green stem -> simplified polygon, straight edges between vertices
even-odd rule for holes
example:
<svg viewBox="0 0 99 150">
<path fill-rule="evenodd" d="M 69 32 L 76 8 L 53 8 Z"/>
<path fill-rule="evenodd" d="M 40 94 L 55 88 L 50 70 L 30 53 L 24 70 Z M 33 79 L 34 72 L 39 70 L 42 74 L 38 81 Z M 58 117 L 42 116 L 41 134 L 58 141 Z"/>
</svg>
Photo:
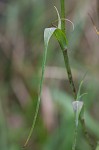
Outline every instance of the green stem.
<svg viewBox="0 0 99 150">
<path fill-rule="evenodd" d="M 60 0 L 61 4 L 61 18 L 65 18 L 65 0 Z M 66 31 L 65 20 L 62 20 L 61 27 L 62 30 L 65 34 Z"/>
<path fill-rule="evenodd" d="M 70 85 L 71 85 L 72 91 L 74 95 L 74 100 L 76 100 L 77 96 L 76 90 L 73 79 L 71 70 L 69 62 L 68 54 L 67 49 L 65 49 L 63 50 L 64 62 L 65 60 L 65 65 L 67 72 Z M 80 121 L 82 125 L 85 136 L 90 146 L 91 146 L 92 150 L 94 150 L 94 147 L 90 140 L 90 136 L 86 129 L 85 122 L 85 120 L 80 119 Z M 60 0 L 61 6 L 61 18 L 65 18 L 65 0 Z M 74 142 L 72 146 L 72 150 L 75 150 L 76 146 L 77 133 L 77 129 L 75 126 L 74 141 Z M 66 31 L 65 20 L 62 20 L 61 24 L 61 28 L 64 33 L 65 35 L 66 33 Z"/>
<path fill-rule="evenodd" d="M 76 148 L 77 136 L 78 131 L 78 127 L 75 127 L 74 138 L 72 148 L 72 150 L 75 150 Z"/>
<path fill-rule="evenodd" d="M 64 60 L 67 71 L 69 81 L 71 88 L 73 92 L 74 98 L 76 101 L 77 94 L 76 93 L 76 89 L 74 84 L 71 70 L 70 66 L 69 61 L 67 50 L 66 48 L 64 51 L 63 49 L 63 52 Z"/>
<path fill-rule="evenodd" d="M 71 70 L 69 62 L 68 54 L 67 49 L 63 49 L 63 51 L 62 49 L 63 53 L 65 65 L 67 72 L 70 85 L 73 92 L 74 97 L 75 101 L 77 97 L 76 89 L 74 84 Z M 65 18 L 65 0 L 60 0 L 61 6 L 61 18 Z M 77 127 L 75 127 L 74 140 L 73 141 L 72 150 L 75 150 L 76 146 L 77 132 Z M 65 35 L 66 33 L 66 31 L 65 20 L 62 20 L 61 24 L 61 28 L 64 33 Z"/>
<path fill-rule="evenodd" d="M 69 61 L 67 50 L 68 49 L 64 49 L 63 52 L 64 59 L 67 72 L 69 81 L 70 84 L 74 95 L 74 99 L 76 100 L 77 94 L 76 95 L 76 90 L 73 79 L 71 70 L 70 66 Z M 65 0 L 60 0 L 61 6 L 61 18 L 65 18 Z M 65 20 L 62 20 L 61 24 L 61 28 L 65 35 L 66 33 L 65 34 L 66 31 Z"/>
<path fill-rule="evenodd" d="M 92 150 L 95 150 L 95 148 L 93 143 L 88 132 L 87 131 L 85 123 L 85 119 L 81 117 L 80 116 L 80 121 L 82 125 L 83 131 L 86 139 L 90 146 Z"/>
</svg>

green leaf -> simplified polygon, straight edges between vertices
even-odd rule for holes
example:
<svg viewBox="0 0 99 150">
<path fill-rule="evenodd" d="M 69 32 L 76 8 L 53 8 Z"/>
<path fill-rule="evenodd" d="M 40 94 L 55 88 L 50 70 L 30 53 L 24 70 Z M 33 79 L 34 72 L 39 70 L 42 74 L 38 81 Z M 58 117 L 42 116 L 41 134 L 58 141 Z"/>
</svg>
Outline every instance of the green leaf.
<svg viewBox="0 0 99 150">
<path fill-rule="evenodd" d="M 44 31 L 44 39 L 45 49 L 43 58 L 42 67 L 42 73 L 40 82 L 39 93 L 38 98 L 37 105 L 33 121 L 32 126 L 30 130 L 29 134 L 24 146 L 25 146 L 27 145 L 30 138 L 33 132 L 35 125 L 39 109 L 40 104 L 40 100 L 41 96 L 42 88 L 44 76 L 45 67 L 47 54 L 48 47 L 49 41 L 52 35 L 54 34 L 60 45 L 63 51 L 64 50 L 67 48 L 67 43 L 66 38 L 64 34 L 61 30 L 62 29 L 53 28 L 53 27 L 51 28 L 46 28 Z"/>
<path fill-rule="evenodd" d="M 48 44 L 50 39 L 53 34 L 54 34 L 54 35 L 59 43 L 62 50 L 63 50 L 67 49 L 67 40 L 65 36 L 65 35 L 61 29 L 56 28 L 52 27 L 53 28 L 46 28 L 44 32 L 44 37 L 45 49 L 49 48 L 48 47 Z"/>
<path fill-rule="evenodd" d="M 85 93 L 81 94 L 78 98 L 79 101 L 83 96 L 84 96 L 88 94 L 89 93 Z"/>
<path fill-rule="evenodd" d="M 76 100 L 78 101 L 80 97 L 81 88 L 83 84 L 83 79 L 80 83 L 79 88 L 77 94 L 77 99 Z"/>
<path fill-rule="evenodd" d="M 47 54 L 48 44 L 51 37 L 56 29 L 57 28 L 46 28 L 44 32 L 44 39 L 45 49 L 43 57 L 42 68 L 42 73 L 40 82 L 39 93 L 37 103 L 36 109 L 33 121 L 32 126 L 30 130 L 29 134 L 24 146 L 26 146 L 28 143 L 30 139 L 34 129 L 37 117 L 39 109 L 41 96 L 43 82 L 44 76 L 45 66 Z"/>
<path fill-rule="evenodd" d="M 44 31 L 44 41 L 45 49 L 43 58 L 42 67 L 42 73 L 40 82 L 39 93 L 38 98 L 37 105 L 33 121 L 32 126 L 30 130 L 29 134 L 24 146 L 25 146 L 27 145 L 30 138 L 33 132 L 35 125 L 39 109 L 40 104 L 40 100 L 41 96 L 42 88 L 44 77 L 44 75 L 46 60 L 48 47 L 49 41 L 52 35 L 54 34 L 54 35 L 58 41 L 60 45 L 62 50 L 68 49 L 67 48 L 67 43 L 65 35 L 62 31 L 62 30 L 57 28 L 51 27 L 53 28 L 46 28 Z"/>
<path fill-rule="evenodd" d="M 62 30 L 58 29 L 56 29 L 54 33 L 56 38 L 58 41 L 62 50 L 65 51 L 63 50 L 67 49 L 67 43 L 68 45 L 66 37 Z"/>
<path fill-rule="evenodd" d="M 46 55 L 49 41 L 52 35 L 54 34 L 54 35 L 59 43 L 62 50 L 68 49 L 67 48 L 67 40 L 65 35 L 61 29 L 56 28 L 52 27 L 53 28 L 46 28 L 44 32 L 44 36 L 45 50 L 45 55 Z"/>
<path fill-rule="evenodd" d="M 71 104 L 73 105 L 73 109 L 75 113 L 75 119 L 76 127 L 78 127 L 79 118 L 84 104 L 83 103 L 82 101 L 75 101 Z"/>
</svg>

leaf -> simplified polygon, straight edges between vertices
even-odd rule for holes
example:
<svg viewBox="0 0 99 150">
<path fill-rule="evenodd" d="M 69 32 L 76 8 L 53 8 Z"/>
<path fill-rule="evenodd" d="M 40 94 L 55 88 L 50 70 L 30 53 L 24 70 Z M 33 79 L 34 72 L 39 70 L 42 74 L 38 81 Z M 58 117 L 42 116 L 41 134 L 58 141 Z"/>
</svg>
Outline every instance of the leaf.
<svg viewBox="0 0 99 150">
<path fill-rule="evenodd" d="M 62 50 L 63 50 L 67 49 L 67 40 L 65 36 L 65 35 L 61 29 L 56 28 L 52 27 L 53 28 L 46 28 L 44 32 L 44 37 L 45 49 L 49 48 L 48 47 L 48 44 L 50 39 L 53 34 L 54 34 L 54 35 L 59 43 Z"/>
<path fill-rule="evenodd" d="M 54 34 L 60 45 L 62 49 L 63 50 L 67 48 L 67 43 L 65 35 L 62 31 L 61 29 L 55 28 L 51 27 L 53 28 L 46 28 L 44 31 L 44 41 L 45 49 L 43 58 L 42 67 L 42 73 L 40 82 L 39 93 L 37 103 L 36 109 L 33 121 L 32 126 L 30 130 L 29 134 L 24 146 L 25 146 L 29 143 L 28 142 L 30 139 L 34 129 L 38 113 L 40 104 L 40 100 L 41 96 L 42 88 L 44 76 L 45 66 L 46 62 L 47 52 L 49 41 L 52 35 Z"/>
<path fill-rule="evenodd" d="M 78 101 L 80 96 L 81 88 L 83 84 L 83 79 L 80 83 L 79 88 L 77 94 L 77 101 Z"/>
<path fill-rule="evenodd" d="M 49 41 L 51 37 L 56 29 L 57 28 L 46 28 L 44 32 L 44 39 L 45 49 L 43 57 L 42 68 L 42 73 L 40 82 L 39 93 L 37 103 L 36 109 L 33 121 L 32 126 L 30 130 L 29 134 L 24 146 L 26 146 L 28 143 L 30 139 L 34 129 L 37 117 L 39 109 L 40 104 L 40 100 L 41 96 L 42 88 L 44 76 L 45 66 L 47 54 L 47 50 Z"/>
<path fill-rule="evenodd" d="M 68 43 L 65 35 L 62 30 L 58 29 L 56 29 L 54 33 L 56 38 L 58 41 L 62 50 L 65 51 L 63 50 L 67 49 L 67 45 Z"/>
<path fill-rule="evenodd" d="M 89 93 L 84 93 L 80 95 L 78 99 L 79 100 L 84 96 L 88 94 Z"/>
<path fill-rule="evenodd" d="M 82 101 L 75 101 L 71 104 L 73 105 L 73 109 L 75 113 L 75 119 L 76 127 L 78 127 L 79 118 L 84 104 L 83 103 Z"/>
</svg>

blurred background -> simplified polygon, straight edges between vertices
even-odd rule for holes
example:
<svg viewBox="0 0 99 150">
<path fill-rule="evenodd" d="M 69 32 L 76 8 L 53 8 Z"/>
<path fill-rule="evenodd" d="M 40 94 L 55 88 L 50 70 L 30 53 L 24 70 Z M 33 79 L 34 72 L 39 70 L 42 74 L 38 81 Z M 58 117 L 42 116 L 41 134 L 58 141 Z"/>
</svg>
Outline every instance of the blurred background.
<svg viewBox="0 0 99 150">
<path fill-rule="evenodd" d="M 24 144 L 30 130 L 36 107 L 40 77 L 41 77 L 41 67 L 44 50 L 43 33 L 45 27 L 51 27 L 52 22 L 57 19 L 57 15 L 54 8 L 55 5 L 60 12 L 60 0 L 0 0 L 0 150 L 21 150 Z M 85 92 L 89 93 L 82 99 L 85 105 L 85 116 L 87 129 L 91 136 L 92 140 L 95 146 L 99 138 L 99 38 L 95 31 L 89 15 L 93 18 L 94 22 L 98 30 L 99 24 L 99 4 L 98 0 L 66 0 L 66 18 L 71 20 L 75 26 L 74 32 L 70 23 L 66 21 L 66 29 L 68 41 L 68 51 L 75 85 L 77 90 L 84 75 L 86 74 L 81 93 Z M 72 107 L 73 95 L 68 80 L 62 53 L 58 44 L 54 38 L 52 38 L 49 45 L 46 68 L 39 113 L 34 131 L 26 150 L 71 150 L 74 133 L 74 116 Z M 81 125 L 80 124 L 77 139 L 77 150 L 89 150 L 91 149 L 84 136 Z"/>
</svg>

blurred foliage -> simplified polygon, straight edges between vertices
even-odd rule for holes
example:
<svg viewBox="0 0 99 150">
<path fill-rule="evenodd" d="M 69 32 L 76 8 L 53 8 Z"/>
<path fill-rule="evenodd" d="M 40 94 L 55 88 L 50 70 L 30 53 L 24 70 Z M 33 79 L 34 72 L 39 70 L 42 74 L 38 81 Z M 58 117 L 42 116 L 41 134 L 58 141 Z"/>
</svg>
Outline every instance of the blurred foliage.
<svg viewBox="0 0 99 150">
<path fill-rule="evenodd" d="M 51 24 L 57 17 L 53 6 L 55 5 L 60 11 L 59 1 L 55 0 L 54 1 L 38 0 L 0 0 L 0 150 L 18 150 L 22 149 L 30 129 L 37 102 L 38 89 L 41 73 L 41 65 L 44 48 L 43 37 L 43 32 L 45 27 L 51 27 Z M 68 51 L 74 80 L 77 89 L 85 73 L 87 72 L 83 86 L 82 91 L 88 93 L 83 100 L 86 108 L 85 112 L 86 124 L 88 130 L 91 135 L 94 145 L 99 141 L 99 50 L 99 39 L 94 29 L 88 13 L 92 16 L 97 27 L 99 23 L 99 13 L 97 7 L 97 1 L 66 0 L 66 10 L 67 18 L 74 22 L 75 28 L 73 32 L 71 26 L 67 21 L 66 26 L 69 47 Z M 74 132 L 74 118 L 72 106 L 72 101 L 73 99 L 64 65 L 64 60 L 57 42 L 53 42 L 50 45 L 47 58 L 47 65 L 45 74 L 44 89 L 42 92 L 42 99 L 39 114 L 34 132 L 26 150 L 65 150 L 71 150 Z M 77 150 L 91 150 L 83 134 L 81 124 L 79 127 L 79 133 L 77 139 Z M 45 91 L 47 87 L 48 93 Z"/>
</svg>

